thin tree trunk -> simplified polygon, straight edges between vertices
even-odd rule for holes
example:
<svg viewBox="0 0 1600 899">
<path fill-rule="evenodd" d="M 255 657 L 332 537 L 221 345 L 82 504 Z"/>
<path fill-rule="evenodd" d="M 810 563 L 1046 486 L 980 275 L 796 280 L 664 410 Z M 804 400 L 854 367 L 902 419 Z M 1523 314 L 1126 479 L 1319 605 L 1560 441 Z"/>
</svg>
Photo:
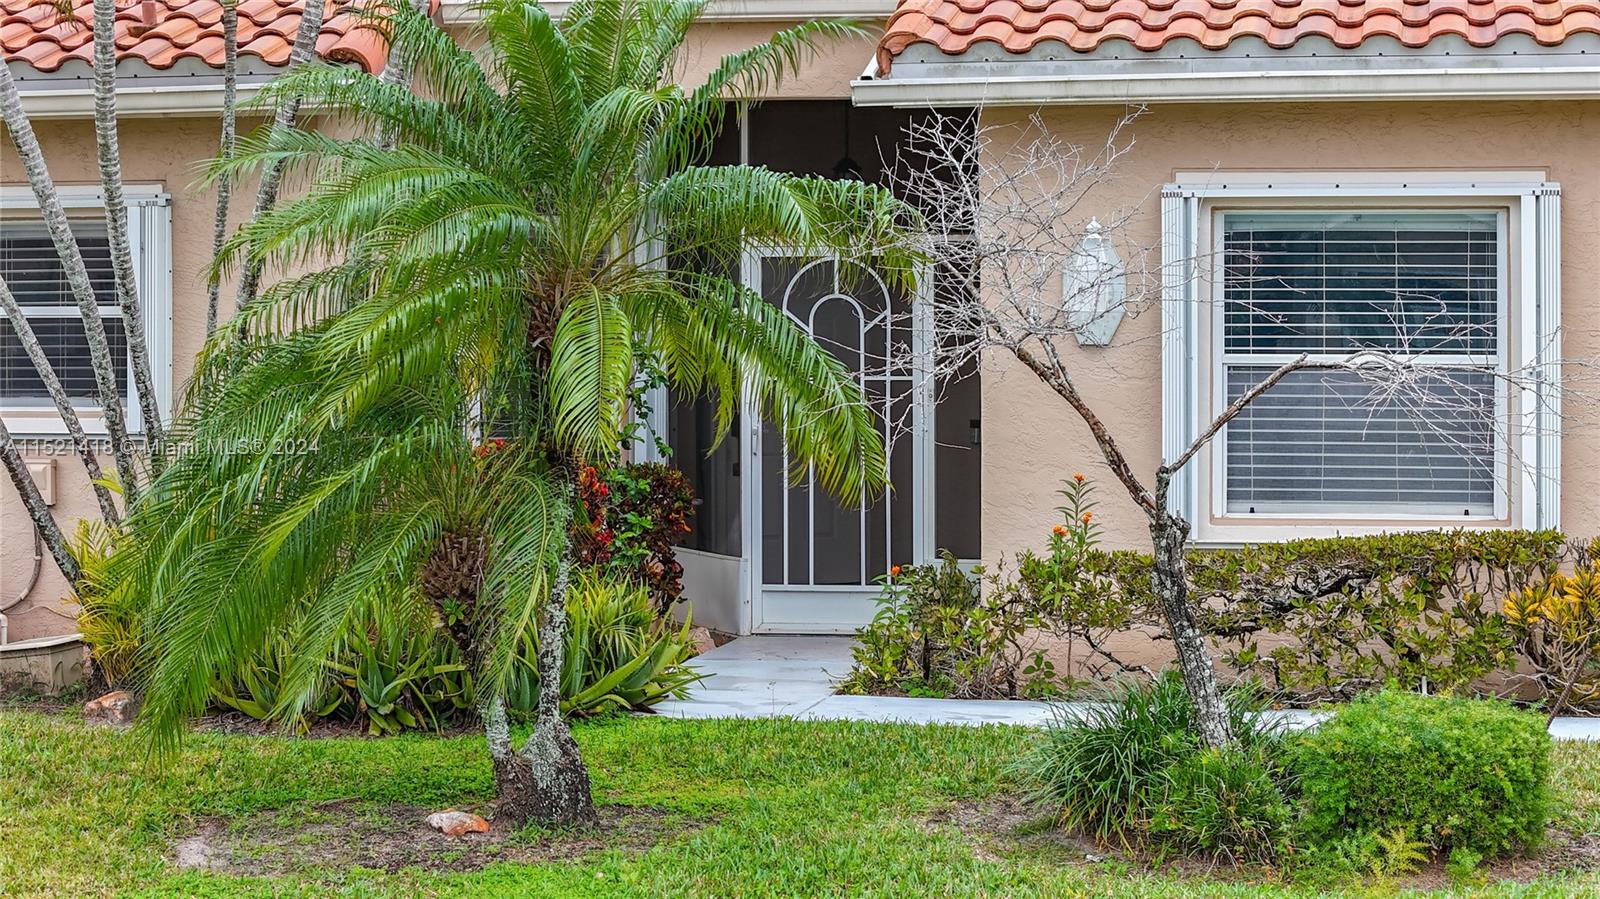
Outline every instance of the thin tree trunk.
<svg viewBox="0 0 1600 899">
<path fill-rule="evenodd" d="M 310 61 L 323 23 L 325 6 L 324 0 L 305 0 L 302 16 L 288 62 L 290 69 Z M 275 206 L 281 183 L 284 165 L 280 160 L 266 166 L 261 175 L 251 221 L 259 219 Z M 253 302 L 257 295 L 262 269 L 260 261 L 249 259 L 247 254 L 242 270 L 235 306 L 235 314 Z M 296 123 L 300 101 L 298 97 L 290 97 L 283 100 L 277 108 L 272 127 L 274 133 L 292 129 Z"/>
<path fill-rule="evenodd" d="M 0 417 L 0 463 L 7 471 L 32 522 L 48 548 L 60 571 L 70 584 L 76 585 L 82 578 L 81 569 L 68 550 L 65 538 L 52 516 L 16 447 L 12 436 Z"/>
<path fill-rule="evenodd" d="M 116 364 L 112 360 L 103 323 L 81 253 L 71 230 L 70 223 L 48 172 L 37 137 L 23 111 L 21 98 L 8 67 L 0 64 L 0 110 L 40 208 L 41 214 L 60 258 L 70 288 L 80 309 L 97 387 L 97 394 L 123 489 L 125 502 L 131 505 L 137 498 L 138 472 L 132 452 L 114 374 Z"/>
<path fill-rule="evenodd" d="M 1546 724 L 1547 729 L 1558 718 L 1565 707 L 1584 669 L 1593 655 L 1593 649 L 1583 653 L 1571 671 L 1562 690 L 1548 713 Z"/>
<path fill-rule="evenodd" d="M 110 490 L 102 483 L 103 477 L 98 457 L 83 428 L 77 413 L 21 308 L 3 278 L 0 278 L 0 310 L 11 324 L 19 342 L 33 363 L 51 398 L 84 465 L 101 510 L 102 517 L 109 526 L 119 522 L 119 514 Z"/>
<path fill-rule="evenodd" d="M 1153 549 L 1152 588 L 1168 627 L 1184 684 L 1193 708 L 1193 725 L 1205 747 L 1221 749 L 1235 747 L 1236 741 L 1225 703 L 1212 666 L 1212 660 L 1196 618 L 1188 584 L 1186 559 L 1189 525 L 1185 520 L 1166 511 L 1170 475 L 1163 470 L 1157 481 L 1158 512 L 1149 519 Z"/>
<path fill-rule="evenodd" d="M 237 0 L 222 0 L 222 21 L 224 45 L 222 130 L 219 145 L 219 155 L 226 158 L 232 155 L 236 146 L 237 56 Z M 220 254 L 226 237 L 232 186 L 232 178 L 224 172 L 217 180 L 217 199 L 213 236 L 213 260 Z M 209 282 L 206 327 L 206 337 L 210 337 L 215 330 L 218 320 L 220 281 L 213 277 Z"/>
<path fill-rule="evenodd" d="M 117 120 L 114 30 L 115 0 L 94 0 L 93 35 L 95 126 L 101 184 L 105 200 L 105 213 L 118 301 L 122 311 L 131 364 L 134 389 L 141 413 L 151 469 L 159 471 L 163 426 L 153 380 L 144 326 L 144 320 L 132 256 L 127 210 L 124 199 Z"/>
<path fill-rule="evenodd" d="M 1103 422 L 1077 390 L 1053 346 L 1043 341 L 1046 362 L 1018 344 L 1012 353 L 1042 381 L 1070 404 L 1088 426 L 1107 464 L 1136 504 L 1148 515 L 1153 551 L 1152 585 L 1176 651 L 1180 672 L 1193 707 L 1195 728 L 1205 746 L 1220 748 L 1235 746 L 1235 739 L 1204 638 L 1196 619 L 1188 583 L 1185 557 L 1189 528 L 1187 521 L 1168 512 L 1167 494 L 1173 469 L 1164 466 L 1158 470 L 1154 495 L 1144 487 Z"/>
<path fill-rule="evenodd" d="M 561 674 L 566 635 L 565 599 L 570 575 L 569 553 L 564 552 L 552 585 L 545 616 L 540 623 L 536 668 L 539 678 L 539 690 L 533 730 L 527 742 L 514 755 L 493 760 L 497 791 L 496 816 L 520 824 L 533 821 L 548 825 L 591 825 L 597 821 L 588 773 L 576 743 L 560 711 Z"/>
</svg>

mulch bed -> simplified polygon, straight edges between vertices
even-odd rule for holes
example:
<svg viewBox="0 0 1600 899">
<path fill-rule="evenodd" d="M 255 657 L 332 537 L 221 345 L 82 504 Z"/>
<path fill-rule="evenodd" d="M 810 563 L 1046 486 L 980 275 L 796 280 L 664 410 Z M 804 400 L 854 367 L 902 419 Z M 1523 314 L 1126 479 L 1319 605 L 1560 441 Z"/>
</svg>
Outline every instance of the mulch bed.
<svg viewBox="0 0 1600 899">
<path fill-rule="evenodd" d="M 1275 872 L 1256 866 L 1238 865 L 1201 858 L 1168 858 L 1159 860 L 1132 847 L 1106 843 L 1053 826 L 1050 816 L 1016 796 L 1006 795 L 979 801 L 961 801 L 940 809 L 926 820 L 930 826 L 950 826 L 973 838 L 976 855 L 992 860 L 1021 850 L 1045 853 L 1066 863 L 1091 864 L 1113 862 L 1164 874 L 1245 883 L 1281 879 Z M 1477 869 L 1476 877 L 1484 882 L 1526 883 L 1558 873 L 1574 873 L 1600 869 L 1600 834 L 1575 834 L 1553 827 L 1547 831 L 1545 844 L 1532 855 L 1488 860 Z M 1457 884 L 1446 871 L 1444 858 L 1436 858 L 1412 874 L 1391 878 L 1387 881 L 1397 888 L 1432 890 Z"/>
<path fill-rule="evenodd" d="M 177 866 L 240 875 L 282 875 L 322 868 L 346 871 L 356 866 L 393 872 L 411 868 L 432 871 L 473 871 L 498 862 L 531 863 L 574 859 L 605 850 L 643 851 L 663 840 L 698 828 L 702 824 L 652 807 L 599 806 L 600 825 L 591 828 L 549 831 L 492 826 L 489 832 L 450 837 L 430 828 L 424 821 L 434 809 L 399 804 L 366 805 L 350 801 L 335 801 L 309 806 L 260 812 L 236 818 L 206 817 L 194 831 L 177 840 L 171 858 Z"/>
</svg>

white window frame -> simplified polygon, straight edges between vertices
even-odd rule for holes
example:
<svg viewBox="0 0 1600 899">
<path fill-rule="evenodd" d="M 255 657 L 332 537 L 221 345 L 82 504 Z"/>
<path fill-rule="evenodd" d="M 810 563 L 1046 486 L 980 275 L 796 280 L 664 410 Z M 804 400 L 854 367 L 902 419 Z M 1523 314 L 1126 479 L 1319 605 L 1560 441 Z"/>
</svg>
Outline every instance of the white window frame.
<svg viewBox="0 0 1600 899">
<path fill-rule="evenodd" d="M 157 405 L 164 417 L 170 414 L 172 398 L 172 364 L 171 341 L 172 316 L 171 197 L 157 184 L 124 184 L 123 197 L 128 213 L 131 252 L 144 320 L 145 338 L 149 353 Z M 0 406 L 0 417 L 17 438 L 65 436 L 66 428 L 53 406 Z M 57 185 L 56 192 L 68 214 L 76 218 L 88 213 L 99 213 L 103 220 L 105 201 L 100 185 Z M 9 215 L 38 214 L 39 207 L 31 187 L 24 185 L 0 185 L 0 220 Z M 130 434 L 143 433 L 143 421 L 130 359 L 124 413 Z M 107 434 L 99 404 L 80 400 L 75 404 L 86 433 L 96 437 Z M 41 312 L 80 315 L 75 302 L 59 307 L 48 307 Z"/>
<path fill-rule="evenodd" d="M 1193 523 L 1196 543 L 1220 545 L 1257 541 L 1440 527 L 1559 527 L 1559 399 L 1556 364 L 1559 354 L 1559 185 L 1545 180 L 1542 172 L 1209 172 L 1182 173 L 1163 190 L 1163 458 L 1175 459 L 1219 410 L 1224 367 L 1221 349 L 1221 277 L 1211 277 L 1208 261 L 1220 246 L 1220 214 L 1288 209 L 1364 208 L 1397 211 L 1450 204 L 1452 208 L 1497 209 L 1507 213 L 1501 243 L 1501 365 L 1543 374 L 1547 389 L 1532 384 L 1516 387 L 1519 421 L 1504 423 L 1514 452 L 1503 437 L 1496 451 L 1497 496 L 1494 516 L 1429 516 L 1412 514 L 1344 515 L 1316 513 L 1316 524 L 1296 523 L 1282 515 L 1227 513 L 1225 495 L 1225 433 L 1174 477 L 1169 503 Z M 1496 410 L 1504 416 L 1511 400 L 1502 389 Z"/>
</svg>

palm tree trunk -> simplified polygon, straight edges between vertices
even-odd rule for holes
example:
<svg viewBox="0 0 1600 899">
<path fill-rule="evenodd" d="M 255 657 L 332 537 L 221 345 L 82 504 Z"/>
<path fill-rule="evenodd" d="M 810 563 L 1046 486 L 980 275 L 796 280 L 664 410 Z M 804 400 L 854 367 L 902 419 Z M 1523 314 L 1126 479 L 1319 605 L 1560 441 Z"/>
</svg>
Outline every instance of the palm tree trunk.
<svg viewBox="0 0 1600 899">
<path fill-rule="evenodd" d="M 519 824 L 532 821 L 547 825 L 591 825 L 597 821 L 587 768 L 569 729 L 560 712 L 561 675 L 566 633 L 565 601 L 570 575 L 569 551 L 562 554 L 552 586 L 545 615 L 540 623 L 536 667 L 539 678 L 539 691 L 533 730 L 527 742 L 514 754 L 494 758 L 494 772 L 497 790 L 496 815 Z M 566 509 L 568 497 L 563 497 L 562 507 Z"/>
<path fill-rule="evenodd" d="M 310 61 L 324 20 L 325 0 L 305 0 L 302 16 L 288 62 L 291 68 Z M 252 222 L 270 211 L 275 205 L 283 174 L 283 162 L 277 161 L 267 166 L 261 174 L 255 203 L 251 216 Z M 235 305 L 235 313 L 249 305 L 256 297 L 262 272 L 261 262 L 249 258 L 247 254 L 243 267 Z M 281 102 L 276 111 L 272 128 L 275 133 L 295 126 L 300 101 L 298 97 L 288 97 Z"/>
<path fill-rule="evenodd" d="M 144 321 L 132 257 L 127 210 L 124 200 L 117 121 L 114 30 L 115 0 L 94 0 L 93 35 L 95 126 L 101 183 L 105 199 L 105 213 L 118 301 L 122 310 L 134 384 L 153 470 L 158 470 L 162 457 L 162 423 L 145 336 Z"/>
<path fill-rule="evenodd" d="M 98 457 L 85 432 L 72 403 L 17 301 L 4 280 L 0 277 L 0 310 L 5 316 L 44 384 L 62 419 L 88 474 L 104 520 L 109 525 L 115 525 L 120 519 L 110 491 L 104 484 Z"/>
<path fill-rule="evenodd" d="M 61 261 L 70 288 L 80 309 L 97 387 L 97 394 L 126 501 L 130 505 L 137 499 L 138 475 L 114 375 L 116 362 L 112 359 L 104 327 L 85 265 L 65 211 L 47 169 L 37 137 L 23 111 L 21 98 L 8 67 L 0 64 L 0 111 L 33 190 L 43 218 Z"/>
<path fill-rule="evenodd" d="M 68 550 L 64 536 L 52 516 L 16 447 L 12 436 L 0 417 L 0 463 L 7 471 L 32 522 L 48 548 L 60 571 L 70 584 L 76 585 L 81 579 L 81 569 Z"/>
<path fill-rule="evenodd" d="M 232 155 L 236 146 L 237 58 L 237 0 L 222 0 L 223 54 L 223 95 L 222 128 L 218 155 L 225 158 Z M 217 181 L 217 200 L 213 236 L 213 260 L 221 253 L 226 237 L 232 186 L 232 178 L 224 172 Z M 213 277 L 209 282 L 206 327 L 206 337 L 210 337 L 217 325 L 220 287 L 220 281 Z"/>
</svg>

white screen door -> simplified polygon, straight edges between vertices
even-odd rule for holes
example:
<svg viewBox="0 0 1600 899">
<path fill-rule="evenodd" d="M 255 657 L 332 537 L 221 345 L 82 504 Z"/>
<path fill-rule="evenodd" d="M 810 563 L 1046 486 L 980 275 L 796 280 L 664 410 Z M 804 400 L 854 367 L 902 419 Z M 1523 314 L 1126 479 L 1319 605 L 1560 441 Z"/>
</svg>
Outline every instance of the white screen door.
<svg viewBox="0 0 1600 899">
<path fill-rule="evenodd" d="M 873 272 L 849 261 L 758 252 L 746 264 L 747 283 L 768 302 L 779 308 L 854 372 L 888 442 L 890 485 L 844 504 L 821 489 L 808 469 L 796 480 L 786 475 L 795 467 L 778 429 L 751 413 L 744 420 L 763 423 L 752 432 L 746 532 L 751 561 L 753 630 L 773 632 L 847 633 L 868 622 L 876 611 L 877 582 L 893 565 L 922 562 L 930 555 L 932 462 L 926 380 L 918 363 L 925 343 L 910 299 L 891 289 Z M 902 365 L 885 363 L 906 355 Z"/>
</svg>

